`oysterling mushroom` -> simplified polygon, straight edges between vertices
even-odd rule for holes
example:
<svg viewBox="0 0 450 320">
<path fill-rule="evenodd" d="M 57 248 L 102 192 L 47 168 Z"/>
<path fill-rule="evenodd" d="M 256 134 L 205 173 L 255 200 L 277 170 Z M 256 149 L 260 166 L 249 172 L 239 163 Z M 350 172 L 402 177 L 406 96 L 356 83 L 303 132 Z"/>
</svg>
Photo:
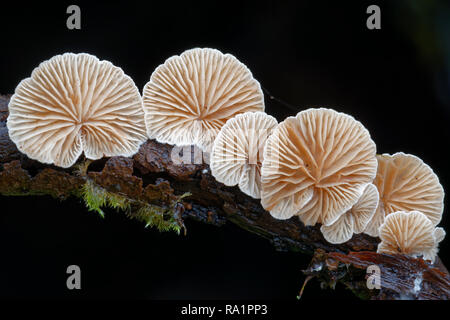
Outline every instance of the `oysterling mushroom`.
<svg viewBox="0 0 450 320">
<path fill-rule="evenodd" d="M 435 228 L 431 220 L 424 214 L 418 211 L 405 212 L 403 211 L 398 211 L 388 215 L 380 227 L 379 232 L 381 241 L 378 246 L 377 252 L 381 253 L 396 254 L 400 253 L 415 257 L 423 256 L 424 259 L 434 261 L 438 251 L 438 244 L 442 241 L 445 236 L 445 231 L 441 228 Z"/>
<path fill-rule="evenodd" d="M 296 117 L 290 117 L 279 124 L 267 141 L 264 153 L 264 158 L 262 166 L 262 188 L 261 199 L 263 207 L 277 219 L 287 219 L 297 214 L 305 225 L 313 225 L 319 223 L 329 226 L 335 222 L 357 202 L 367 185 L 371 183 L 375 177 L 377 165 L 375 144 L 370 137 L 369 133 L 362 124 L 350 116 L 330 109 L 309 109 L 298 113 Z"/>
<path fill-rule="evenodd" d="M 7 124 L 11 140 L 17 145 L 18 149 L 29 157 L 43 163 L 54 164 L 61 167 L 71 167 L 84 150 L 85 157 L 95 160 L 105 156 L 130 156 L 136 153 L 143 142 L 147 139 L 141 97 L 132 79 L 119 68 L 107 61 L 100 61 L 94 56 L 84 53 L 80 54 L 64 53 L 42 63 L 33 71 L 31 77 L 21 81 L 9 103 L 9 115 Z"/>
<path fill-rule="evenodd" d="M 373 184 L 368 184 L 362 195 L 351 209 L 344 214 L 335 222 L 329 226 L 321 225 L 321 231 L 327 241 L 334 244 L 338 244 L 343 243 L 351 239 L 354 234 L 362 233 L 373 216 L 378 205 L 379 197 L 377 189 Z"/>
<path fill-rule="evenodd" d="M 443 208 L 444 191 L 440 183 L 438 178 L 431 168 L 416 156 L 400 152 L 393 155 L 385 154 L 381 155 L 377 155 L 378 165 L 377 173 L 373 183 L 377 187 L 380 197 L 379 205 L 375 214 L 367 226 L 365 233 L 375 237 L 379 235 L 378 231 L 386 216 L 397 211 L 419 211 L 426 215 L 435 226 L 440 222 L 442 216 Z"/>
<path fill-rule="evenodd" d="M 261 177 L 260 173 L 262 162 L 264 146 L 267 139 L 277 125 L 277 120 L 263 112 L 247 112 L 236 116 L 228 120 L 221 129 L 213 145 L 210 161 L 211 172 L 216 180 L 228 186 L 232 186 L 239 185 L 240 190 L 246 194 L 259 200 L 261 191 Z"/>
<path fill-rule="evenodd" d="M 227 120 L 241 113 L 255 111 L 264 111 L 264 99 L 259 83 L 253 77 L 249 69 L 232 55 L 224 54 L 217 50 L 206 48 L 195 48 L 184 52 L 179 56 L 174 56 L 168 59 L 154 71 L 143 92 L 143 101 L 148 137 L 163 143 L 167 143 L 179 146 L 192 145 L 198 145 L 203 151 L 210 152 L 215 138 L 221 128 Z"/>
</svg>

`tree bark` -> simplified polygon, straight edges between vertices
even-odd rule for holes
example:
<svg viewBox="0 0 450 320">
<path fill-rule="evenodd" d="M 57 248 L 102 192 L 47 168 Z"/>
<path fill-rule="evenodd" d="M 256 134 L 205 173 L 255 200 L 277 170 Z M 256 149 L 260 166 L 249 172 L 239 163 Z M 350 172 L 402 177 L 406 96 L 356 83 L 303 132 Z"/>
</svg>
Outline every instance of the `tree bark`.
<svg viewBox="0 0 450 320">
<path fill-rule="evenodd" d="M 323 287 L 334 287 L 337 282 L 342 283 L 360 297 L 366 299 L 450 299 L 450 275 L 438 258 L 436 263 L 432 265 L 421 259 L 416 259 L 401 255 L 376 254 L 376 250 L 379 239 L 362 234 L 356 235 L 348 242 L 338 245 L 329 244 L 323 237 L 318 226 L 306 227 L 295 217 L 288 220 L 277 220 L 261 207 L 260 201 L 245 195 L 236 187 L 227 187 L 213 179 L 208 164 L 186 164 L 176 165 L 171 160 L 172 146 L 150 140 L 143 144 L 138 153 L 131 158 L 115 157 L 93 161 L 89 166 L 64 169 L 50 165 L 45 165 L 30 159 L 18 151 L 15 145 L 9 138 L 6 124 L 8 112 L 7 106 L 10 96 L 0 96 L 0 194 L 5 196 L 24 195 L 50 195 L 55 198 L 64 199 L 71 196 L 84 197 L 83 189 L 89 181 L 99 190 L 107 192 L 108 196 L 124 200 L 128 205 L 124 212 L 131 218 L 143 218 L 136 209 L 143 204 L 148 204 L 156 215 L 160 215 L 163 222 L 174 223 L 179 230 L 184 228 L 183 219 L 191 219 L 220 226 L 229 221 L 272 242 L 277 250 L 292 250 L 313 256 L 309 267 L 303 271 L 309 278 L 314 277 L 320 280 Z M 380 288 L 369 289 L 367 283 L 371 281 L 376 284 L 377 274 L 371 276 L 366 273 L 367 268 L 373 265 L 379 266 Z M 81 159 L 77 162 L 83 166 L 85 160 Z M 191 194 L 183 198 L 179 196 L 187 193 Z"/>
</svg>

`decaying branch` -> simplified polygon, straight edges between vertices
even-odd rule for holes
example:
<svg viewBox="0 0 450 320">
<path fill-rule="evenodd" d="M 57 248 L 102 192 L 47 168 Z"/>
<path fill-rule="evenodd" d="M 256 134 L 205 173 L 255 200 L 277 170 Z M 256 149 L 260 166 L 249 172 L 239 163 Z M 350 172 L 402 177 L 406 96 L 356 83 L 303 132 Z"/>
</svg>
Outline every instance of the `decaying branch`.
<svg viewBox="0 0 450 320">
<path fill-rule="evenodd" d="M 139 219 L 162 230 L 183 230 L 183 219 L 189 218 L 219 226 L 229 221 L 247 230 L 270 240 L 278 250 L 293 250 L 314 256 L 310 265 L 304 272 L 307 276 L 319 279 L 325 287 L 333 287 L 337 282 L 341 282 L 361 298 L 384 299 L 450 299 L 450 275 L 438 258 L 435 265 L 401 255 L 375 254 L 378 239 L 363 235 L 356 235 L 349 241 L 340 245 L 333 245 L 325 241 L 318 227 L 305 227 L 296 217 L 285 221 L 273 219 L 261 206 L 260 202 L 241 193 L 237 187 L 226 187 L 214 180 L 207 164 L 189 164 L 175 165 L 171 160 L 172 147 L 149 140 L 144 144 L 133 158 L 116 157 L 95 161 L 87 165 L 84 159 L 80 159 L 77 168 L 63 169 L 31 160 L 19 152 L 14 144 L 9 138 L 6 125 L 8 96 L 0 96 L 0 194 L 5 196 L 22 195 L 49 195 L 62 200 L 71 196 L 84 197 L 89 209 L 96 210 L 100 205 L 119 208 L 130 217 Z M 371 264 L 380 268 L 380 289 L 369 289 L 367 285 L 368 276 L 366 270 Z M 86 190 L 86 183 L 90 184 L 90 189 Z"/>
</svg>

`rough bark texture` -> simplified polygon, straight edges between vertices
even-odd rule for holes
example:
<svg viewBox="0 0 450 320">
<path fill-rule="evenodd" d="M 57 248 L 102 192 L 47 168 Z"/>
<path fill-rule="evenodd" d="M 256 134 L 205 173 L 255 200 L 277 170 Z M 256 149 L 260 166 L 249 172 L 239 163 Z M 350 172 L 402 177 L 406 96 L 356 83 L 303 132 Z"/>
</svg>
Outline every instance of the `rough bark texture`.
<svg viewBox="0 0 450 320">
<path fill-rule="evenodd" d="M 117 157 L 99 160 L 91 163 L 85 177 L 78 175 L 75 169 L 63 169 L 31 160 L 19 152 L 9 138 L 6 126 L 8 96 L 0 96 L 0 195 L 50 195 L 61 200 L 70 196 L 81 196 L 81 190 L 87 179 L 111 193 L 150 204 L 163 210 L 174 209 L 173 215 L 180 214 L 182 219 L 190 218 L 203 222 L 220 226 L 229 221 L 249 231 L 264 237 L 271 241 L 278 250 L 293 250 L 314 256 L 310 265 L 304 272 L 307 276 L 319 278 L 324 287 L 333 287 L 337 282 L 341 282 L 362 298 L 371 299 L 450 299 L 450 275 L 439 259 L 434 266 L 422 260 L 410 258 L 402 255 L 393 256 L 375 253 L 378 239 L 363 235 L 356 235 L 349 241 L 340 245 L 333 245 L 325 241 L 318 227 L 306 227 L 295 217 L 287 221 L 275 220 L 261 207 L 260 202 L 241 193 L 237 187 L 231 188 L 218 183 L 211 175 L 208 164 L 188 164 L 176 165 L 171 160 L 172 146 L 161 144 L 151 140 L 147 141 L 133 158 Z M 377 265 L 380 269 L 381 289 L 368 289 L 366 268 L 371 265 Z M 179 195 L 189 191 L 191 195 L 178 202 Z"/>
</svg>

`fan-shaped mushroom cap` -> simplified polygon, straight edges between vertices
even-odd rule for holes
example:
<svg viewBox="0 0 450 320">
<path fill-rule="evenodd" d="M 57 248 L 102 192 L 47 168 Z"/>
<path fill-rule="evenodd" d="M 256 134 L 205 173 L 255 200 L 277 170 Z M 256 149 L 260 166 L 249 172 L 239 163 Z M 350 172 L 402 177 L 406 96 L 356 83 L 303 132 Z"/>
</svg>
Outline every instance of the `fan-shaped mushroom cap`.
<svg viewBox="0 0 450 320">
<path fill-rule="evenodd" d="M 265 142 L 277 125 L 276 119 L 263 112 L 248 112 L 236 116 L 228 120 L 221 129 L 213 145 L 210 162 L 211 173 L 218 181 L 228 186 L 239 185 L 240 190 L 252 197 L 259 199 L 261 190 L 261 181 L 260 172 Z"/>
<path fill-rule="evenodd" d="M 146 140 L 144 116 L 140 94 L 133 81 L 119 68 L 106 61 L 99 61 L 94 55 L 66 53 L 62 55 L 58 55 L 40 64 L 32 73 L 31 77 L 24 80 L 18 85 L 9 103 L 9 115 L 7 124 L 11 140 L 17 145 L 18 149 L 29 157 L 44 163 L 52 163 L 61 167 L 71 167 L 84 150 L 87 158 L 98 159 L 104 156 L 130 156 L 137 152 L 140 144 Z"/>
<path fill-rule="evenodd" d="M 290 117 L 280 123 L 269 138 L 266 144 L 262 169 L 262 206 L 276 218 L 285 220 L 297 214 L 306 225 L 313 225 L 318 222 L 327 225 L 334 223 L 338 218 L 352 207 L 361 196 L 365 188 L 375 177 L 377 163 L 375 158 L 376 148 L 367 130 L 351 116 L 328 109 L 311 109 L 298 113 L 296 117 Z"/>
<path fill-rule="evenodd" d="M 362 195 L 351 209 L 341 216 L 336 222 L 329 226 L 321 225 L 321 231 L 327 241 L 334 244 L 343 243 L 351 239 L 354 233 L 362 233 L 373 216 L 378 205 L 379 197 L 377 189 L 373 184 L 368 184 Z"/>
<path fill-rule="evenodd" d="M 161 142 L 180 146 L 196 144 L 205 151 L 210 152 L 215 138 L 221 128 L 227 120 L 240 113 L 255 111 L 264 111 L 264 99 L 259 83 L 254 79 L 249 69 L 232 55 L 224 54 L 217 50 L 206 48 L 202 49 L 198 48 L 185 51 L 179 56 L 173 56 L 167 60 L 154 71 L 149 82 L 145 86 L 143 94 L 143 101 L 148 137 Z"/>
<path fill-rule="evenodd" d="M 374 216 L 364 232 L 372 236 L 378 236 L 379 228 L 388 214 L 398 211 L 419 211 L 425 214 L 435 226 L 440 222 L 443 210 L 443 206 L 444 192 L 438 178 L 431 168 L 420 159 L 418 157 L 400 152 L 393 155 L 385 154 L 381 155 L 377 155 L 378 165 L 377 175 L 373 182 L 379 191 L 380 199 L 379 206 Z"/>
<path fill-rule="evenodd" d="M 378 246 L 377 252 L 381 253 L 396 254 L 400 253 L 416 257 L 421 256 L 425 259 L 434 262 L 438 249 L 438 243 L 445 237 L 445 231 L 441 228 L 435 228 L 430 219 L 425 215 L 418 211 L 405 212 L 403 211 L 398 211 L 388 215 L 379 229 L 380 237 L 381 241 Z"/>
</svg>

